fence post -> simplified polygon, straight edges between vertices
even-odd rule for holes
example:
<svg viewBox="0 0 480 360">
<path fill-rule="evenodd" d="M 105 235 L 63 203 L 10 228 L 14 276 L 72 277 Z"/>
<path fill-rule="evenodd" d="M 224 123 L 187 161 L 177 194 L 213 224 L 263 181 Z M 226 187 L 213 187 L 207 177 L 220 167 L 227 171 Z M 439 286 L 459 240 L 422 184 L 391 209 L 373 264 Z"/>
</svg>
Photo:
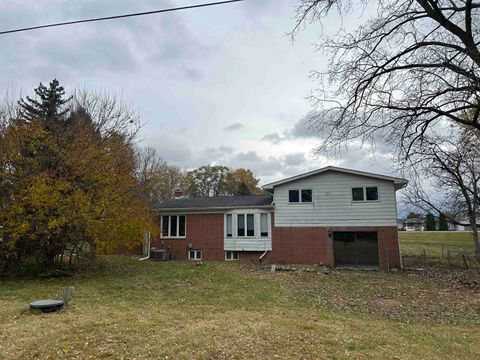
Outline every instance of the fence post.
<svg viewBox="0 0 480 360">
<path fill-rule="evenodd" d="M 447 250 L 447 254 L 448 268 L 451 269 L 451 257 L 450 250 Z"/>
<path fill-rule="evenodd" d="M 384 259 L 385 271 L 388 272 L 390 271 L 390 264 L 389 253 L 389 249 L 387 248 L 385 248 L 384 255 Z"/>
<path fill-rule="evenodd" d="M 442 244 L 442 259 L 445 259 L 444 248 L 444 244 Z"/>
<path fill-rule="evenodd" d="M 462 253 L 462 256 L 466 271 L 467 270 L 469 270 L 468 264 L 465 254 Z"/>
<path fill-rule="evenodd" d="M 423 252 L 424 261 L 425 267 L 424 265 L 425 269 L 425 274 L 427 274 L 428 270 L 428 265 L 427 252 L 426 247 Z"/>
</svg>

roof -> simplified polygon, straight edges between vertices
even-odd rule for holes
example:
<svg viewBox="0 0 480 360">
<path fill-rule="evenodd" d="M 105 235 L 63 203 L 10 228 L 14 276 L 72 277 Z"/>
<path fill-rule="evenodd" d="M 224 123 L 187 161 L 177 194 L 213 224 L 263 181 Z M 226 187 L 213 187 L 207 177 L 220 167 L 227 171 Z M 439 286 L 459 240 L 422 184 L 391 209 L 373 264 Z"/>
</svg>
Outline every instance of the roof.
<svg viewBox="0 0 480 360">
<path fill-rule="evenodd" d="M 163 201 L 155 206 L 155 210 L 190 210 L 215 209 L 222 210 L 235 208 L 256 207 L 272 207 L 273 196 L 268 194 L 266 195 L 256 195 L 234 196 L 199 197 L 182 198 Z"/>
<path fill-rule="evenodd" d="M 301 179 L 329 171 L 333 171 L 355 175 L 379 179 L 389 181 L 394 181 L 395 189 L 397 190 L 404 187 L 408 184 L 408 180 L 401 178 L 395 177 L 372 173 L 350 169 L 331 166 L 327 166 L 319 169 L 304 173 L 274 182 L 261 186 L 265 190 L 272 190 L 276 186 L 292 182 Z"/>
</svg>

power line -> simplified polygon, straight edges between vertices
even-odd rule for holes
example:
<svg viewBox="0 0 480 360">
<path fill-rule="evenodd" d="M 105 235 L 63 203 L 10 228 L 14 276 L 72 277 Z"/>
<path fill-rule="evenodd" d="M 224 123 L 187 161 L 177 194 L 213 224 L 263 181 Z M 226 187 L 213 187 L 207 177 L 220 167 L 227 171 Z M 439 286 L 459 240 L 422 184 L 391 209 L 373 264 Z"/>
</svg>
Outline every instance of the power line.
<svg viewBox="0 0 480 360">
<path fill-rule="evenodd" d="M 213 2 L 172 8 L 162 9 L 142 12 L 132 13 L 117 15 L 102 17 L 86 19 L 70 21 L 48 24 L 15 29 L 10 30 L 0 31 L 0 35 L 34 30 L 52 27 L 57 27 L 61 26 L 92 22 L 110 20 L 132 17 L 149 15 L 161 13 L 169 12 L 199 8 L 232 3 L 244 1 L 245 0 L 228 0 L 224 1 Z"/>
</svg>

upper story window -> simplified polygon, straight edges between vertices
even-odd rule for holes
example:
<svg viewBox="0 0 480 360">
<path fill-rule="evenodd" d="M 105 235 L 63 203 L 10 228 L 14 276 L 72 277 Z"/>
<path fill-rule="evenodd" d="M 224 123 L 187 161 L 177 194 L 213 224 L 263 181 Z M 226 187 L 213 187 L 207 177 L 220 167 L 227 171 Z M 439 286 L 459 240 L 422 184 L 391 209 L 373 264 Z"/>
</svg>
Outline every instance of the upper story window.
<svg viewBox="0 0 480 360">
<path fill-rule="evenodd" d="M 186 215 L 164 215 L 161 220 L 162 224 L 162 231 L 161 238 L 184 238 L 186 234 Z"/>
<path fill-rule="evenodd" d="M 374 201 L 378 200 L 378 187 L 355 187 L 357 188 L 352 188 L 352 201 Z"/>
<path fill-rule="evenodd" d="M 312 203 L 313 199 L 312 194 L 312 189 L 296 189 L 294 190 L 289 190 L 289 203 Z"/>
</svg>

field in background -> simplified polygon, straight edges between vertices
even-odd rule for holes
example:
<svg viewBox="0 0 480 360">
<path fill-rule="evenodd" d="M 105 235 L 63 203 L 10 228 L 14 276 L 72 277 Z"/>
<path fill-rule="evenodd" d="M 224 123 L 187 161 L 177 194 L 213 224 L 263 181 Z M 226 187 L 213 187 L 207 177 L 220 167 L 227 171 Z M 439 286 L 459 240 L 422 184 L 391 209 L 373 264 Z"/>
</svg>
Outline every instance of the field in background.
<svg viewBox="0 0 480 360">
<path fill-rule="evenodd" d="M 480 293 L 445 278 L 429 278 L 422 273 L 402 272 L 391 273 L 351 271 L 324 273 L 317 267 L 311 271 L 271 273 L 258 266 L 231 262 L 212 262 L 208 263 L 139 261 L 130 257 L 101 257 L 96 268 L 70 278 L 44 279 L 4 279 L 0 281 L 0 359 L 57 358 L 162 358 L 167 359 L 216 358 L 342 359 L 357 358 L 404 359 L 434 359 L 479 358 Z M 60 312 L 51 314 L 31 314 L 27 304 L 34 299 L 54 297 L 62 286 L 75 286 L 76 292 L 72 303 Z"/>
<path fill-rule="evenodd" d="M 442 255 L 442 245 L 445 252 L 448 249 L 453 252 L 474 252 L 474 245 L 471 232 L 459 232 L 419 231 L 418 232 L 412 231 L 399 231 L 399 237 L 401 250 L 403 255 L 419 255 L 426 249 L 430 255 Z"/>
</svg>

